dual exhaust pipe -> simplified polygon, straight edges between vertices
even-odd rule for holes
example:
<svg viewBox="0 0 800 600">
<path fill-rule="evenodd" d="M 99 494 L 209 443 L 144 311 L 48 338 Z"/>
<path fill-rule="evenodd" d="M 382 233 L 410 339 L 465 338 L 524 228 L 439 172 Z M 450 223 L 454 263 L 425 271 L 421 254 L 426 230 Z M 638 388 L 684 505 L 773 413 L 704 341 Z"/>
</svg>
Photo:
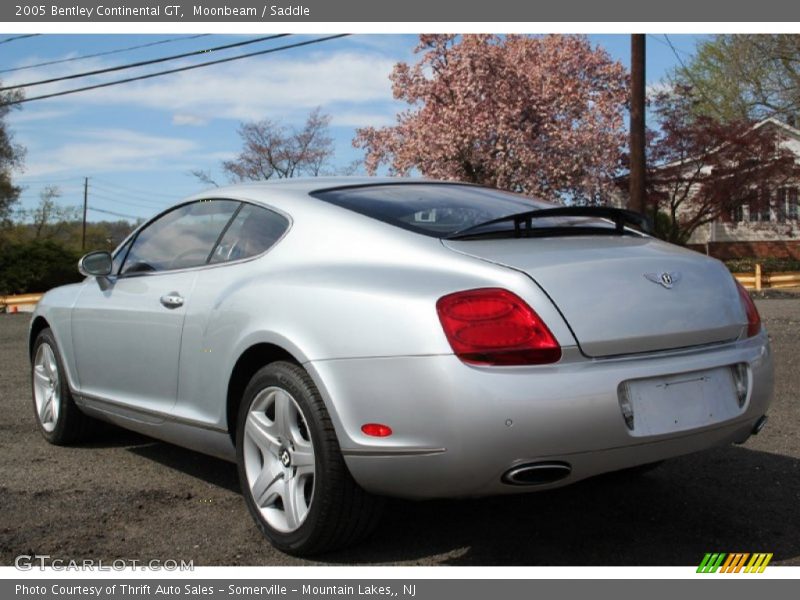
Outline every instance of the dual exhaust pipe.
<svg viewBox="0 0 800 600">
<path fill-rule="evenodd" d="M 561 480 L 569 476 L 571 472 L 571 464 L 559 461 L 551 461 L 549 462 L 541 462 L 520 464 L 510 469 L 504 473 L 501 479 L 504 483 L 517 486 L 533 486 L 550 484 Z"/>
</svg>

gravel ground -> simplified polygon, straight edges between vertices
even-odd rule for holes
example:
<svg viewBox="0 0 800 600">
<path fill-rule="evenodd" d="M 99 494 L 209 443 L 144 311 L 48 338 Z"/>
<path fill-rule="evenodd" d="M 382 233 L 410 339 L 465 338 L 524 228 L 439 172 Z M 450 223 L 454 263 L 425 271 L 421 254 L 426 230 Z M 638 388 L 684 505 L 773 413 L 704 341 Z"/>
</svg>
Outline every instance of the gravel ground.
<svg viewBox="0 0 800 600">
<path fill-rule="evenodd" d="M 68 448 L 49 446 L 40 436 L 33 421 L 25 340 L 28 318 L 0 314 L 0 564 L 10 565 L 18 554 L 45 554 L 64 559 L 193 560 L 195 565 L 397 564 L 413 565 L 697 565 L 706 551 L 774 552 L 773 564 L 800 565 L 800 403 L 800 298 L 758 300 L 758 306 L 772 336 L 776 361 L 776 391 L 767 428 L 742 446 L 731 446 L 673 460 L 635 481 L 605 476 L 556 491 L 509 497 L 458 501 L 392 502 L 377 534 L 358 547 L 306 562 L 274 551 L 259 535 L 240 496 L 234 465 L 114 428 L 90 445 Z"/>
</svg>

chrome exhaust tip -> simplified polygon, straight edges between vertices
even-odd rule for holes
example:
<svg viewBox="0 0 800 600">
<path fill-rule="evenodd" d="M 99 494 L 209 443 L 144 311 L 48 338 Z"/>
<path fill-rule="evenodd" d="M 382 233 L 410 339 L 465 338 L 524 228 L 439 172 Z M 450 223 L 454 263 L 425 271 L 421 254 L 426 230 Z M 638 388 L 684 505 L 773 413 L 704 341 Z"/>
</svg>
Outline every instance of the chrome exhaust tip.
<svg viewBox="0 0 800 600">
<path fill-rule="evenodd" d="M 528 463 L 515 466 L 505 472 L 501 479 L 503 483 L 519 486 L 529 486 L 544 485 L 556 482 L 569 476 L 571 472 L 571 466 L 565 462 L 541 462 L 537 463 Z"/>
<path fill-rule="evenodd" d="M 762 415 L 756 422 L 752 429 L 752 435 L 757 435 L 764 427 L 768 421 L 768 417 L 766 415 Z"/>
</svg>

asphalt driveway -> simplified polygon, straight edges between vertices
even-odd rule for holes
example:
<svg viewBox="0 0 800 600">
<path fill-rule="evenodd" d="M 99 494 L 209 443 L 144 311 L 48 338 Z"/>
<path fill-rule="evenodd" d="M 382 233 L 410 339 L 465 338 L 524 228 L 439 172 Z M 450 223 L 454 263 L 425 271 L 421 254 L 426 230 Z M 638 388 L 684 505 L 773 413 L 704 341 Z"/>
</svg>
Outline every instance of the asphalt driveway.
<svg viewBox="0 0 800 600">
<path fill-rule="evenodd" d="M 118 429 L 111 429 L 91 445 L 68 448 L 51 447 L 39 436 L 32 413 L 26 348 L 27 316 L 0 314 L 0 564 L 10 565 L 19 554 L 45 554 L 64 559 L 193 560 L 195 565 L 398 564 L 413 565 L 697 565 L 706 552 L 773 552 L 773 564 L 800 564 L 800 450 L 800 298 L 759 300 L 757 304 L 773 339 L 777 377 L 775 397 L 766 429 L 743 446 L 730 446 L 671 461 L 634 481 L 608 475 L 553 492 L 475 500 L 391 503 L 377 535 L 359 547 L 305 562 L 274 551 L 256 530 L 241 498 L 234 465 Z"/>
</svg>

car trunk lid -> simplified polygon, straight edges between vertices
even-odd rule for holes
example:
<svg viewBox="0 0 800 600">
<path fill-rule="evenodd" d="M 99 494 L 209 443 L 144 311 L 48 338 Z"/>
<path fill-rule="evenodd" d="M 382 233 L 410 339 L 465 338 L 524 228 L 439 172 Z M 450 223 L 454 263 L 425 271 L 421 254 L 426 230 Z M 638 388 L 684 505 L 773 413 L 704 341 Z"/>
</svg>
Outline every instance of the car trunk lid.
<svg viewBox="0 0 800 600">
<path fill-rule="evenodd" d="M 550 238 L 497 239 L 485 240 L 443 240 L 443 244 L 451 250 L 526 272 L 552 300 L 567 322 L 584 354 L 592 358 L 664 350 L 723 342 L 737 339 L 747 322 L 733 279 L 723 264 L 700 254 L 647 237 L 629 236 L 559 236 Z"/>
</svg>

